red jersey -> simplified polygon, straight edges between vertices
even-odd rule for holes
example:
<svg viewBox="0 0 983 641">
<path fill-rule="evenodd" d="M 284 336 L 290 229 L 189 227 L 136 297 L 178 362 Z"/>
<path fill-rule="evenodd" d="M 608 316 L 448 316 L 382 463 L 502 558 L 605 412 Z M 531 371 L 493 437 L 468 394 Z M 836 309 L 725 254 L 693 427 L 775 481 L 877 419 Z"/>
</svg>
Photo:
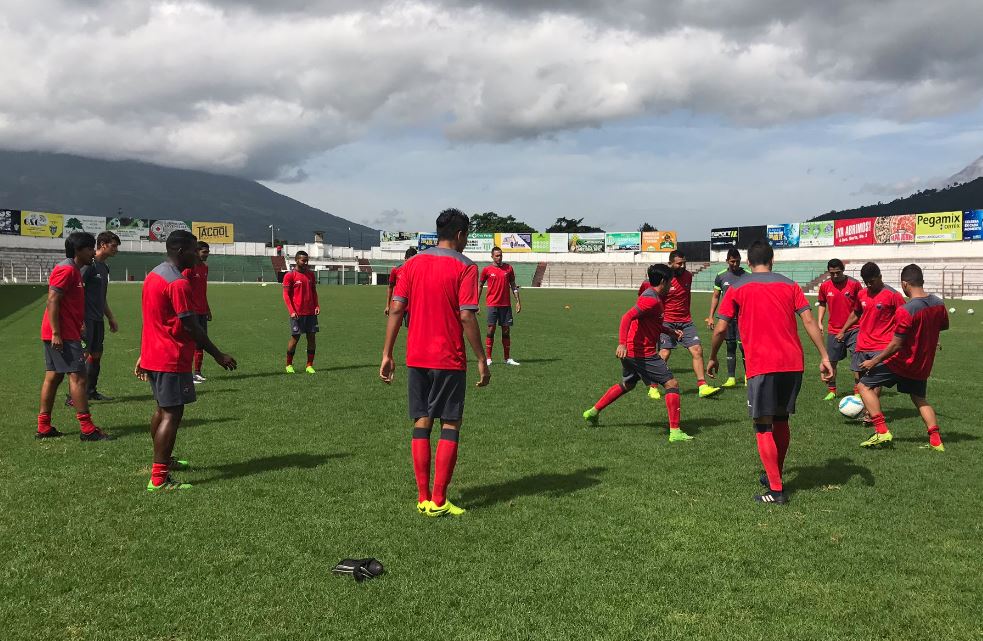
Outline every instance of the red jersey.
<svg viewBox="0 0 983 641">
<path fill-rule="evenodd" d="M 649 280 L 644 280 L 640 285 L 638 289 L 638 295 L 641 296 L 645 291 L 651 287 L 651 284 Z"/>
<path fill-rule="evenodd" d="M 316 277 L 313 270 L 302 271 L 294 270 L 285 274 L 283 281 L 283 297 L 289 312 L 302 316 L 310 316 L 315 314 L 315 310 L 319 306 L 316 285 Z"/>
<path fill-rule="evenodd" d="M 508 264 L 503 262 L 500 268 L 494 264 L 485 267 L 482 271 L 480 277 L 480 287 L 484 287 L 485 283 L 488 282 L 488 291 L 486 295 L 486 305 L 490 307 L 511 307 L 510 292 L 517 289 L 513 268 Z"/>
<path fill-rule="evenodd" d="M 156 267 L 145 279 L 142 294 L 142 312 L 143 322 L 140 358 L 141 368 L 159 372 L 191 373 L 195 345 L 190 334 L 183 328 L 182 318 L 194 315 L 191 299 L 192 294 L 190 281 L 171 263 L 165 262 Z"/>
<path fill-rule="evenodd" d="M 835 335 L 842 331 L 844 325 L 849 316 L 857 307 L 859 294 L 862 289 L 861 283 L 855 279 L 849 277 L 842 283 L 836 284 L 829 278 L 820 285 L 818 296 L 819 305 L 826 307 L 828 314 L 827 330 L 829 335 Z"/>
<path fill-rule="evenodd" d="M 391 289 L 394 288 L 398 280 L 399 274 L 402 268 L 402 265 L 397 265 L 392 268 L 390 272 L 389 279 L 389 286 Z"/>
<path fill-rule="evenodd" d="M 49 277 L 49 289 L 53 290 L 62 294 L 59 313 L 60 328 L 60 335 L 63 341 L 77 341 L 81 339 L 81 330 L 85 317 L 85 293 L 80 270 L 73 259 L 66 258 L 54 266 Z M 46 308 L 42 318 L 41 331 L 41 338 L 45 341 L 52 341 L 52 329 Z"/>
<path fill-rule="evenodd" d="M 691 322 L 691 291 L 693 276 L 691 272 L 684 270 L 681 275 L 673 277 L 669 288 L 663 296 L 664 306 L 664 322 L 669 323 L 678 323 Z"/>
<path fill-rule="evenodd" d="M 717 318 L 730 321 L 736 317 L 741 338 L 745 349 L 746 371 L 748 377 L 771 373 L 804 371 L 804 355 L 798 332 L 797 316 L 809 310 L 810 306 L 798 284 L 784 276 L 773 272 L 750 272 L 730 286 L 724 296 L 717 311 Z"/>
<path fill-rule="evenodd" d="M 895 329 L 895 314 L 897 309 L 905 305 L 904 299 L 900 293 L 887 285 L 875 295 L 871 294 L 869 288 L 861 289 L 858 298 L 858 306 L 857 311 L 860 315 L 857 343 L 857 350 L 863 352 L 878 352 L 884 349 L 890 342 L 894 335 Z"/>
<path fill-rule="evenodd" d="M 636 305 L 626 312 L 622 317 L 619 329 L 619 343 L 626 345 L 628 357 L 649 358 L 658 355 L 664 308 L 662 301 L 658 294 L 650 289 L 643 292 L 638 299 Z"/>
<path fill-rule="evenodd" d="M 188 279 L 191 285 L 192 297 L 192 308 L 195 313 L 201 315 L 206 315 L 211 312 L 207 300 L 208 268 L 207 263 L 198 263 L 192 268 L 186 269 L 182 271 L 182 275 Z"/>
<path fill-rule="evenodd" d="M 393 297 L 394 301 L 405 303 L 412 319 L 408 332 L 406 363 L 409 367 L 450 370 L 466 370 L 467 362 L 460 310 L 478 310 L 479 286 L 477 266 L 462 254 L 451 249 L 436 247 L 411 257 L 402 267 Z"/>
<path fill-rule="evenodd" d="M 917 380 L 928 380 L 937 350 L 940 332 L 949 329 L 948 314 L 942 299 L 932 294 L 926 297 L 911 299 L 908 303 L 898 308 L 896 312 L 895 335 L 903 340 L 901 349 L 885 361 L 885 365 L 893 372 L 906 378 Z"/>
</svg>

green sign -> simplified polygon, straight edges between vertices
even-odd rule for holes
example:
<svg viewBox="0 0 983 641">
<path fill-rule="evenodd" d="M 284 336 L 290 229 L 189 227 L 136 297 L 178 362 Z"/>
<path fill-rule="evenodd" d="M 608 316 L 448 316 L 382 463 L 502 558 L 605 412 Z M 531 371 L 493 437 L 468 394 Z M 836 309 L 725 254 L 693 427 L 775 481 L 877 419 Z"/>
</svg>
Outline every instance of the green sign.
<svg viewBox="0 0 983 641">
<path fill-rule="evenodd" d="M 550 233 L 534 233 L 532 236 L 532 251 L 538 253 L 550 253 Z"/>
</svg>

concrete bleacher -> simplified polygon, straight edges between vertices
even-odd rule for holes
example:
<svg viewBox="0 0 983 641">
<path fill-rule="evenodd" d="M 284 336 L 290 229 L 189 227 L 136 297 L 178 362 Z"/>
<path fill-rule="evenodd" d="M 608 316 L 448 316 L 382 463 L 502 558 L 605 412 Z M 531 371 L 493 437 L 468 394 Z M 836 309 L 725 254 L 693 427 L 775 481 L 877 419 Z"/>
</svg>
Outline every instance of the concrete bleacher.
<svg viewBox="0 0 983 641">
<path fill-rule="evenodd" d="M 915 262 L 922 267 L 927 291 L 937 294 L 945 298 L 976 298 L 983 297 L 983 260 L 952 259 L 928 261 L 922 259 L 917 261 L 876 261 L 881 271 L 884 283 L 901 291 L 900 276 L 901 271 L 906 265 Z M 862 282 L 860 274 L 864 261 L 854 261 L 846 264 L 845 273 Z"/>
<path fill-rule="evenodd" d="M 647 276 L 648 265 L 641 263 L 599 263 L 547 263 L 542 282 L 542 287 L 573 288 L 590 288 L 635 289 Z M 696 276 L 706 271 L 709 263 L 690 262 L 688 267 Z M 712 285 L 712 275 L 710 281 Z"/>
<path fill-rule="evenodd" d="M 46 282 L 53 266 L 59 261 L 64 259 L 64 251 L 54 251 L 34 249 L 3 249 L 0 253 L 0 282 Z"/>
</svg>

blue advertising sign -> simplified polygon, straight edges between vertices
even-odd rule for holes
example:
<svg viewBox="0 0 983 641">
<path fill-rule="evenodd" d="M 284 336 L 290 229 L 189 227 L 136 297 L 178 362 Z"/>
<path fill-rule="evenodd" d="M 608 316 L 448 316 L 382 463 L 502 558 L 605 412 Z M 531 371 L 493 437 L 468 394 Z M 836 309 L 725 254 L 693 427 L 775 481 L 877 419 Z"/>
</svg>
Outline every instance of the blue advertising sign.
<svg viewBox="0 0 983 641">
<path fill-rule="evenodd" d="M 963 240 L 983 240 L 983 209 L 964 211 L 963 216 Z"/>
</svg>

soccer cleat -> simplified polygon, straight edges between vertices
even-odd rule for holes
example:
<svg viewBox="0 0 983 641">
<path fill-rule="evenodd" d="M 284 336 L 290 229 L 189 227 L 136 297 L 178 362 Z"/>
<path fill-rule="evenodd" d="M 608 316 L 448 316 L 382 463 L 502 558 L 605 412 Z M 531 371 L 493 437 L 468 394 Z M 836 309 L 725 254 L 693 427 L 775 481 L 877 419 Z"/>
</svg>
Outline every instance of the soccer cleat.
<svg viewBox="0 0 983 641">
<path fill-rule="evenodd" d="M 460 516 L 466 513 L 465 509 L 453 505 L 450 501 L 445 499 L 445 502 L 439 506 L 435 505 L 431 500 L 427 506 L 426 505 L 425 512 L 426 516 L 431 517 L 454 516 Z"/>
<path fill-rule="evenodd" d="M 829 391 L 827 395 L 823 398 L 824 401 L 828 401 L 835 400 L 836 398 L 836 393 L 832 391 Z"/>
<path fill-rule="evenodd" d="M 309 374 L 314 374 L 317 372 L 316 371 L 313 366 L 308 365 L 305 369 L 305 372 Z"/>
<path fill-rule="evenodd" d="M 427 510 L 431 503 L 428 499 L 417 503 L 417 511 L 421 514 L 425 514 Z"/>
<path fill-rule="evenodd" d="M 290 374 L 294 374 L 295 372 L 293 365 L 287 365 L 285 369 L 286 373 Z"/>
<path fill-rule="evenodd" d="M 170 470 L 181 471 L 185 471 L 190 469 L 190 462 L 187 460 L 182 460 L 175 457 L 171 456 L 169 460 L 168 467 Z"/>
<path fill-rule="evenodd" d="M 599 416 L 599 412 L 592 407 L 589 409 L 583 412 L 583 417 L 589 426 L 594 427 L 598 426 Z"/>
<path fill-rule="evenodd" d="M 518 366 L 521 364 L 520 363 L 511 358 L 510 358 L 506 360 L 506 364 L 509 365 L 514 366 Z"/>
<path fill-rule="evenodd" d="M 487 358 L 486 360 L 486 364 L 487 366 L 491 366 L 493 364 L 493 360 L 491 358 Z"/>
<path fill-rule="evenodd" d="M 754 496 L 754 500 L 760 503 L 782 505 L 786 504 L 788 500 L 787 497 L 783 491 L 779 491 L 769 490 L 769 491 L 761 495 Z"/>
<path fill-rule="evenodd" d="M 102 431 L 101 429 L 97 428 L 89 433 L 80 433 L 80 441 L 86 442 L 107 441 L 115 440 L 115 437 Z"/>
<path fill-rule="evenodd" d="M 64 436 L 64 434 L 52 426 L 48 432 L 41 432 L 39 431 L 35 433 L 35 437 L 37 440 L 41 440 L 53 438 L 58 438 Z"/>
<path fill-rule="evenodd" d="M 921 449 L 929 449 L 940 452 L 944 452 L 945 448 L 943 442 L 938 445 L 933 445 L 929 443 L 921 445 Z"/>
<path fill-rule="evenodd" d="M 735 377 L 730 377 L 720 386 L 723 388 L 731 388 L 736 387 L 737 383 Z"/>
<path fill-rule="evenodd" d="M 194 373 L 193 376 L 193 382 L 196 384 L 202 383 L 208 380 L 199 373 Z"/>
<path fill-rule="evenodd" d="M 655 400 L 661 400 L 661 395 L 659 389 L 656 387 L 649 387 L 648 394 L 648 398 Z"/>
<path fill-rule="evenodd" d="M 668 439 L 670 443 L 675 442 L 681 442 L 694 440 L 693 436 L 687 434 L 680 429 L 670 429 Z"/>
<path fill-rule="evenodd" d="M 166 480 L 161 485 L 154 485 L 151 479 L 148 483 L 147 488 L 147 492 L 170 491 L 191 489 L 193 486 L 192 484 L 180 482 L 175 480 L 169 475 Z"/>
<path fill-rule="evenodd" d="M 705 384 L 700 386 L 698 394 L 700 398 L 710 397 L 717 394 L 722 391 L 720 387 L 715 387 Z"/>
<path fill-rule="evenodd" d="M 102 401 L 106 402 L 114 400 L 113 398 L 102 394 L 97 391 L 94 391 L 87 396 L 90 401 Z"/>
<path fill-rule="evenodd" d="M 890 431 L 883 433 L 879 433 L 875 432 L 870 438 L 860 444 L 861 447 L 869 448 L 870 447 L 882 447 L 892 444 L 893 436 Z"/>
</svg>

